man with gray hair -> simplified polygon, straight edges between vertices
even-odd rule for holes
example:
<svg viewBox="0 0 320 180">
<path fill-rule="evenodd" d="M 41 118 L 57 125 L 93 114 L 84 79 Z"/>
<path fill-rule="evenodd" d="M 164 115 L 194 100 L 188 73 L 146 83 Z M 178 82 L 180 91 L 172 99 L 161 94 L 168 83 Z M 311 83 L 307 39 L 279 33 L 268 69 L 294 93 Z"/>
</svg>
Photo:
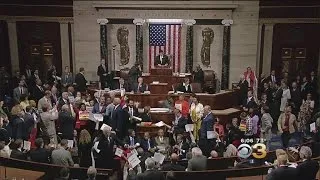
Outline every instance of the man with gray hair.
<svg viewBox="0 0 320 180">
<path fill-rule="evenodd" d="M 199 171 L 206 170 L 207 166 L 207 158 L 204 156 L 203 155 L 201 149 L 199 147 L 196 147 L 192 148 L 192 157 L 188 162 L 187 172 L 188 171 Z"/>
<path fill-rule="evenodd" d="M 113 102 L 114 106 L 115 106 L 111 116 L 111 126 L 114 131 L 116 131 L 118 138 L 121 139 L 123 138 L 124 132 L 125 130 L 123 126 L 124 126 L 125 113 L 126 113 L 122 108 L 120 104 L 121 102 L 120 98 L 114 98 Z"/>
<path fill-rule="evenodd" d="M 73 137 L 74 126 L 75 118 L 73 117 L 68 104 L 64 104 L 61 108 L 61 111 L 59 113 L 60 126 L 60 130 L 62 134 L 62 138 L 64 139 L 73 140 L 74 136 Z"/>
<path fill-rule="evenodd" d="M 209 105 L 205 105 L 204 108 L 203 119 L 201 124 L 200 131 L 199 146 L 203 152 L 203 153 L 205 156 L 209 156 L 210 153 L 214 146 L 215 146 L 216 138 L 212 137 L 207 137 L 207 135 L 209 131 L 213 131 L 213 126 L 215 121 L 215 117 L 213 115 L 211 111 L 211 107 Z"/>
<path fill-rule="evenodd" d="M 88 179 L 86 180 L 95 180 L 96 178 L 97 172 L 96 168 L 95 168 L 92 166 L 90 166 L 87 171 L 87 173 Z"/>
<path fill-rule="evenodd" d="M 165 180 L 165 177 L 163 172 L 161 172 L 155 168 L 156 166 L 156 161 L 152 158 L 148 158 L 145 160 L 145 164 L 146 170 L 144 173 L 138 174 L 136 180 Z"/>
<path fill-rule="evenodd" d="M 298 165 L 297 170 L 298 168 L 298 179 L 312 180 L 316 179 L 316 176 L 319 169 L 319 165 L 317 161 L 311 159 L 312 155 L 312 150 L 307 146 L 302 146 L 299 153 L 300 157 L 303 161 L 302 163 Z"/>
</svg>

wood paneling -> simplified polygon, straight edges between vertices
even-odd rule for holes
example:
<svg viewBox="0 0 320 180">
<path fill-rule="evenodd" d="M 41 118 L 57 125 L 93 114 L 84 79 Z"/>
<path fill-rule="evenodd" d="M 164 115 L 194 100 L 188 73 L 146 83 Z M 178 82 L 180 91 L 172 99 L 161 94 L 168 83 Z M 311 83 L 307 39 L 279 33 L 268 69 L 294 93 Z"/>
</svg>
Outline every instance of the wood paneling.
<svg viewBox="0 0 320 180">
<path fill-rule="evenodd" d="M 8 30 L 7 23 L 4 21 L 0 21 L 0 66 L 5 66 L 7 70 L 7 72 L 11 72 L 10 52 L 9 43 L 8 34 Z"/>
<path fill-rule="evenodd" d="M 47 45 L 52 46 L 51 51 L 52 49 L 53 55 L 53 64 L 56 66 L 58 73 L 61 73 L 61 52 L 60 29 L 60 24 L 53 22 L 17 22 L 17 31 L 18 41 L 19 55 L 20 69 L 23 70 L 27 64 L 31 65 L 34 68 L 38 68 L 44 74 L 46 70 L 44 67 L 44 63 L 45 59 L 44 52 L 40 52 L 40 55 L 31 55 L 31 49 L 32 45 L 40 45 L 41 49 Z"/>
</svg>

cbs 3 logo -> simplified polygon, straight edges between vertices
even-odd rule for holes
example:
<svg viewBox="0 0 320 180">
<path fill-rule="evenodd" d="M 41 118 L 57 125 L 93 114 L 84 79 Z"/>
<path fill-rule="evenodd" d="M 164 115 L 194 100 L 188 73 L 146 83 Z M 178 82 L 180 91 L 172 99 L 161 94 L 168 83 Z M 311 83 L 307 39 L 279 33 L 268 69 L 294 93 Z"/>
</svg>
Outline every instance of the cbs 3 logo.
<svg viewBox="0 0 320 180">
<path fill-rule="evenodd" d="M 267 154 L 266 145 L 261 143 L 256 143 L 258 144 L 254 144 L 251 148 L 251 146 L 247 144 L 241 144 L 238 148 L 238 157 L 246 159 L 252 155 L 254 158 L 259 159 L 265 158 Z"/>
</svg>

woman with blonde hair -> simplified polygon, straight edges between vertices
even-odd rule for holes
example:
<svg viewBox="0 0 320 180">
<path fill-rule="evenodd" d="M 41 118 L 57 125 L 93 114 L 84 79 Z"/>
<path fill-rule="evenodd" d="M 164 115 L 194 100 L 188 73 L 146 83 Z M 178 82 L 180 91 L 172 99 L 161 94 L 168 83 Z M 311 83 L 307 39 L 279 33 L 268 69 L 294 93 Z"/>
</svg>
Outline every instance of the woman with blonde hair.
<svg viewBox="0 0 320 180">
<path fill-rule="evenodd" d="M 24 111 L 26 111 L 26 107 L 30 105 L 30 103 L 27 95 L 23 94 L 20 96 L 20 104 Z"/>
<path fill-rule="evenodd" d="M 90 133 L 85 129 L 82 129 L 79 136 L 78 154 L 80 159 L 80 166 L 83 167 L 88 167 L 92 165 L 91 158 L 91 154 L 92 142 Z"/>
</svg>

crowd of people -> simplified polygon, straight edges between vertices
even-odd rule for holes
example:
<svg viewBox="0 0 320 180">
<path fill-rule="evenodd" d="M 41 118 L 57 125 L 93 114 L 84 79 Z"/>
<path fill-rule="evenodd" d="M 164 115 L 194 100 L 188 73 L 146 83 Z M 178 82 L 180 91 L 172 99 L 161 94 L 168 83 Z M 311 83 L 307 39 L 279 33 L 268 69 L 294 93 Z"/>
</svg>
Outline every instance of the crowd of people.
<svg viewBox="0 0 320 180">
<path fill-rule="evenodd" d="M 317 105 L 317 82 L 314 72 L 311 72 L 310 77 L 304 76 L 300 82 L 300 76 L 291 80 L 286 72 L 282 78 L 278 78 L 273 70 L 268 78 L 266 77 L 256 80 L 254 73 L 250 68 L 243 74 L 237 88 L 239 92 L 239 105 L 242 111 L 239 117 L 235 117 L 224 125 L 212 113 L 212 107 L 201 103 L 190 87 L 190 79 L 186 78 L 184 82 L 179 86 L 179 91 L 191 93 L 188 99 L 182 94 L 176 102 L 169 95 L 161 104 L 175 114 L 171 124 L 164 124 L 164 128 L 159 128 L 157 135 L 153 137 L 153 132 L 144 132 L 142 136 L 137 131 L 137 125 L 141 122 L 152 122 L 149 106 L 140 107 L 139 102 L 135 102 L 125 96 L 120 97 L 113 93 L 103 94 L 99 93 L 89 94 L 86 87 L 87 82 L 84 75 L 84 68 L 80 68 L 79 73 L 74 76 L 67 66 L 60 78 L 54 66 L 51 66 L 45 75 L 40 75 L 37 69 L 32 70 L 28 67 L 22 72 L 17 72 L 15 76 L 11 78 L 4 68 L 0 69 L 1 98 L 0 103 L 0 156 L 66 166 L 96 167 L 101 168 L 123 170 L 124 179 L 151 179 L 156 177 L 165 178 L 158 170 L 171 171 L 199 171 L 207 169 L 207 160 L 212 158 L 237 156 L 237 147 L 246 139 L 262 139 L 269 149 L 273 134 L 281 134 L 282 143 L 284 148 L 288 148 L 290 139 L 295 132 L 300 132 L 300 136 L 305 137 L 312 135 L 318 141 L 317 135 L 320 127 L 320 120 L 314 118 L 314 110 Z M 141 69 L 139 65 L 135 65 L 130 72 L 131 76 L 128 82 L 121 78 L 118 83 L 113 84 L 113 89 L 123 89 L 137 93 L 148 91 L 148 85 L 144 83 L 140 73 Z M 133 168 L 128 162 L 126 155 L 136 150 L 141 163 Z M 281 170 L 288 160 L 285 155 L 277 156 L 278 168 L 270 173 L 270 179 Z M 97 72 L 101 81 L 106 82 L 109 75 L 103 61 Z M 160 153 L 165 156 L 166 163 L 159 163 L 153 157 L 156 153 Z M 90 119 L 91 114 L 101 114 L 103 120 L 99 121 Z M 203 82 L 200 69 L 198 69 L 194 81 Z M 188 166 L 184 167 L 177 162 L 183 159 L 188 159 Z M 123 150 L 123 154 L 119 157 L 115 156 L 115 152 L 118 148 Z M 240 160 L 235 166 L 241 167 L 248 162 Z M 310 160 L 311 156 L 309 153 L 301 158 Z M 315 122 L 315 127 L 310 133 L 310 124 Z M 110 87 L 107 83 L 101 83 L 101 88 Z M 119 163 L 119 160 L 126 162 L 123 168 Z M 192 125 L 192 130 L 188 130 L 187 125 Z M 26 146 L 30 142 L 30 147 Z M 289 89 L 288 84 L 292 85 Z"/>
</svg>

